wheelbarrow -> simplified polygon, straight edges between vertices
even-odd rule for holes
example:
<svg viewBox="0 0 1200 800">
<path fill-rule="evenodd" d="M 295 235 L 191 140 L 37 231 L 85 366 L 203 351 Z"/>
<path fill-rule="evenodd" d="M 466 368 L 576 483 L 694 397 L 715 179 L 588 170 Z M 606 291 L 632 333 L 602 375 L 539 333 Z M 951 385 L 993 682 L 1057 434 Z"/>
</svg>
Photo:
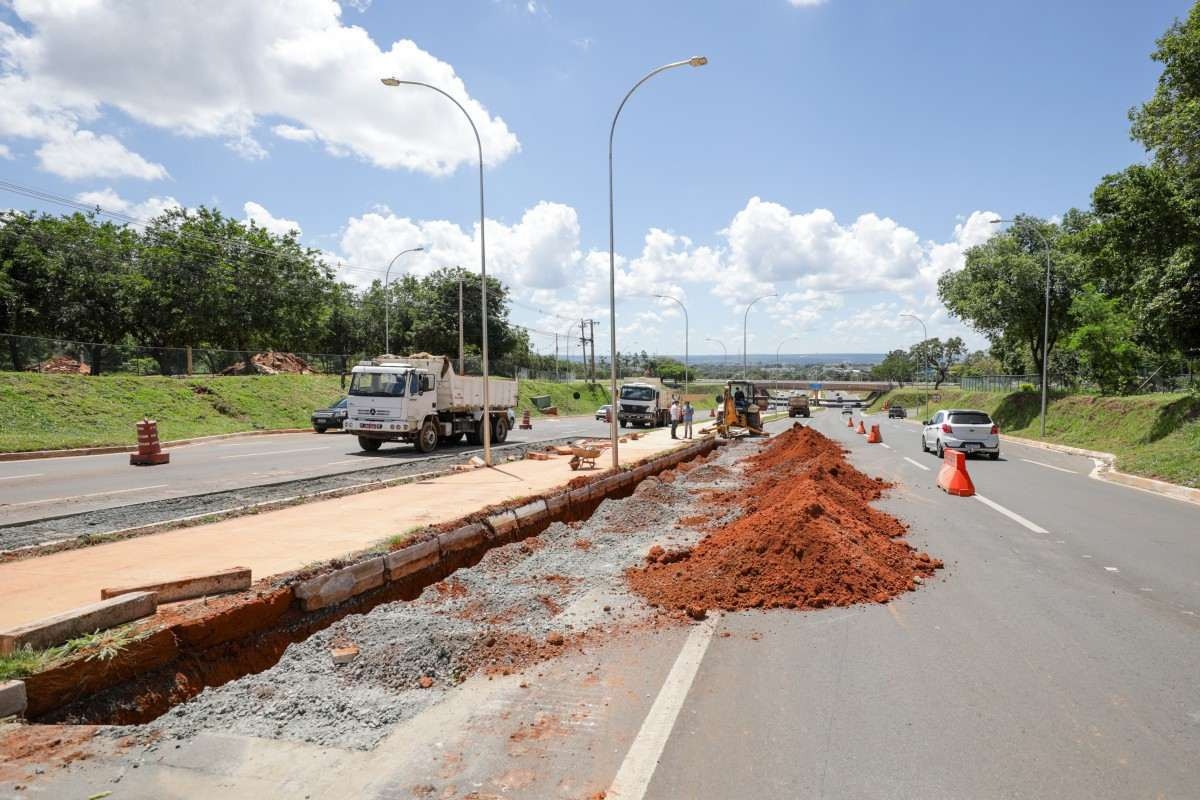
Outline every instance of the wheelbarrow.
<svg viewBox="0 0 1200 800">
<path fill-rule="evenodd" d="M 572 457 L 569 462 L 569 464 L 572 470 L 578 470 L 582 468 L 593 469 L 597 468 L 596 462 L 602 451 L 598 448 L 587 448 L 571 446 Z"/>
</svg>

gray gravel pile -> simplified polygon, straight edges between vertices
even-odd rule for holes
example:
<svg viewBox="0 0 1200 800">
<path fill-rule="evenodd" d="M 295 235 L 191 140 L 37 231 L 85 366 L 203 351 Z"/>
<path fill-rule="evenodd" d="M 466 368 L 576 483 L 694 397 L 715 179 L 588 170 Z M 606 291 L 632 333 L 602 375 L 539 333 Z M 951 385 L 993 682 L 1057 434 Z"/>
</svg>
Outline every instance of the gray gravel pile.
<svg viewBox="0 0 1200 800">
<path fill-rule="evenodd" d="M 0 525 L 0 552 L 70 539 L 101 535 L 126 529 L 208 514 L 217 514 L 241 507 L 375 482 L 387 481 L 450 468 L 481 451 L 472 448 L 454 450 L 438 455 L 407 459 L 384 466 L 218 492 L 158 500 L 84 512 L 55 518 Z M 528 451 L 543 451 L 546 447 L 569 442 L 568 438 L 505 445 L 494 448 L 497 458 L 523 458 Z"/>
<path fill-rule="evenodd" d="M 668 482 L 649 477 L 625 500 L 605 500 L 589 520 L 572 524 L 555 523 L 537 537 L 490 551 L 479 564 L 427 589 L 416 601 L 384 604 L 363 615 L 352 615 L 288 649 L 276 667 L 209 690 L 158 719 L 149 726 L 175 738 L 207 730 L 295 740 L 353 749 L 371 749 L 393 725 L 410 718 L 436 702 L 447 688 L 461 680 L 488 647 L 485 663 L 505 663 L 501 651 L 515 643 L 545 649 L 551 633 L 567 637 L 648 617 L 653 612 L 627 590 L 623 571 L 641 562 L 650 546 L 659 544 L 668 549 L 694 544 L 703 534 L 677 525 L 679 518 L 704 512 L 700 488 L 730 488 L 738 484 L 737 472 L 711 471 L 707 481 L 695 471 Z M 356 659 L 340 667 L 332 664 L 331 646 L 353 642 L 361 651 Z M 746 453 L 745 447 L 727 447 L 709 463 L 729 465 Z M 422 689 L 422 679 L 433 684 Z"/>
</svg>

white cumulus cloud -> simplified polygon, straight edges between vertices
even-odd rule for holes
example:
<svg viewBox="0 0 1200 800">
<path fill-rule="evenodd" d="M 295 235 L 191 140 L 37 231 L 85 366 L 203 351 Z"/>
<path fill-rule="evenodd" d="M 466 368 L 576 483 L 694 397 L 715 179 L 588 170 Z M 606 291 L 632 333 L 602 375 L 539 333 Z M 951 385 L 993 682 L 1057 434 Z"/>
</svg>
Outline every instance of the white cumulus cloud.
<svg viewBox="0 0 1200 800">
<path fill-rule="evenodd" d="M 218 0 L 161 3 L 154 0 L 131 0 L 117 4 L 52 0 L 12 0 L 11 9 L 30 29 L 28 35 L 0 22 L 0 136 L 72 140 L 84 123 L 98 118 L 109 107 L 120 109 L 135 120 L 187 136 L 220 138 L 245 158 L 262 158 L 267 152 L 254 134 L 264 124 L 274 124 L 273 133 L 286 138 L 310 135 L 334 155 L 353 155 L 378 166 L 444 174 L 475 158 L 474 139 L 459 110 L 445 98 L 423 87 L 383 87 L 380 76 L 422 81 L 440 87 L 462 103 L 478 125 L 487 164 L 498 164 L 519 150 L 519 141 L 503 121 L 470 95 L 454 68 L 404 38 L 381 46 L 360 26 L 343 24 L 336 0 L 283 0 L 267 3 Z M 165 170 L 125 151 L 120 161 L 136 177 L 163 177 Z M 59 169 L 78 172 L 101 163 L 75 158 Z"/>
<path fill-rule="evenodd" d="M 62 135 L 55 135 L 43 143 L 36 151 L 40 167 L 44 170 L 70 180 L 95 177 L 108 178 L 128 177 L 149 180 L 157 180 L 167 177 L 168 173 L 162 165 L 148 161 L 140 155 L 129 150 L 117 139 L 107 134 L 98 135 L 88 130 L 74 130 Z"/>
<path fill-rule="evenodd" d="M 275 235 L 283 236 L 290 232 L 295 230 L 299 235 L 302 231 L 298 222 L 284 218 L 275 217 L 263 206 L 256 202 L 248 201 L 242 206 L 247 220 Z"/>
<path fill-rule="evenodd" d="M 182 208 L 182 204 L 173 197 L 154 196 L 140 202 L 129 201 L 110 188 L 79 193 L 74 198 L 81 202 L 98 207 L 104 211 L 116 212 L 140 221 L 149 221 L 172 208 Z"/>
</svg>

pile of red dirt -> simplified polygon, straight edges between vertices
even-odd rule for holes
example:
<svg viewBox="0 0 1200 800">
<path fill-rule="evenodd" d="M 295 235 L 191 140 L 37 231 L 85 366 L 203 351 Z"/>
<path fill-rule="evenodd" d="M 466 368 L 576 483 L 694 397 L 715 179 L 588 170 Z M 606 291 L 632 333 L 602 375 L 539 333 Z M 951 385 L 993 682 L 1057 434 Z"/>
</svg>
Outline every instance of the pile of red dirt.
<svg viewBox="0 0 1200 800">
<path fill-rule="evenodd" d="M 670 609 L 816 608 L 885 601 L 912 588 L 942 565 L 940 561 L 916 551 L 901 539 L 907 529 L 899 520 L 869 506 L 889 485 L 860 472 L 846 461 L 841 446 L 811 428 L 795 426 L 743 462 L 749 485 L 734 495 L 743 512 L 737 520 L 707 535 L 692 549 L 667 553 L 652 547 L 645 566 L 628 571 L 630 585 L 653 604 Z"/>
<path fill-rule="evenodd" d="M 90 374 L 91 370 L 88 365 L 66 356 L 56 356 L 29 368 L 29 371 L 47 374 Z"/>
<path fill-rule="evenodd" d="M 313 370 L 306 361 L 291 353 L 270 351 L 253 354 L 248 361 L 237 362 L 221 371 L 223 375 L 259 374 L 312 374 Z"/>
</svg>

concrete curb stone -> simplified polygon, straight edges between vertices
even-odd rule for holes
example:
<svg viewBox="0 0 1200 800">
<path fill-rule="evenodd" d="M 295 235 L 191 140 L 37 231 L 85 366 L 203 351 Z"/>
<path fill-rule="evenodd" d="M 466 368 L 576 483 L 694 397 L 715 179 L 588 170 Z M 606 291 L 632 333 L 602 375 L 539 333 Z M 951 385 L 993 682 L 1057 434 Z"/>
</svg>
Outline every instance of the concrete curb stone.
<svg viewBox="0 0 1200 800">
<path fill-rule="evenodd" d="M 8 655 L 21 648 L 45 649 L 78 636 L 113 627 L 144 617 L 153 615 L 157 608 L 157 595 L 153 592 L 142 592 L 125 594 L 29 623 L 0 633 L 0 655 Z"/>
<path fill-rule="evenodd" d="M 10 680 L 0 684 L 0 718 L 23 714 L 27 706 L 27 696 L 24 682 L 20 680 Z"/>
<path fill-rule="evenodd" d="M 436 566 L 441 558 L 440 543 L 436 537 L 419 543 L 410 545 L 390 553 L 384 557 L 384 563 L 387 579 L 391 581 L 400 580 L 425 569 Z"/>
<path fill-rule="evenodd" d="M 384 582 L 385 557 L 381 556 L 351 565 L 327 574 L 315 577 L 296 586 L 294 590 L 295 596 L 305 610 L 312 611 L 334 605 L 366 591 L 381 586 Z"/>
</svg>

